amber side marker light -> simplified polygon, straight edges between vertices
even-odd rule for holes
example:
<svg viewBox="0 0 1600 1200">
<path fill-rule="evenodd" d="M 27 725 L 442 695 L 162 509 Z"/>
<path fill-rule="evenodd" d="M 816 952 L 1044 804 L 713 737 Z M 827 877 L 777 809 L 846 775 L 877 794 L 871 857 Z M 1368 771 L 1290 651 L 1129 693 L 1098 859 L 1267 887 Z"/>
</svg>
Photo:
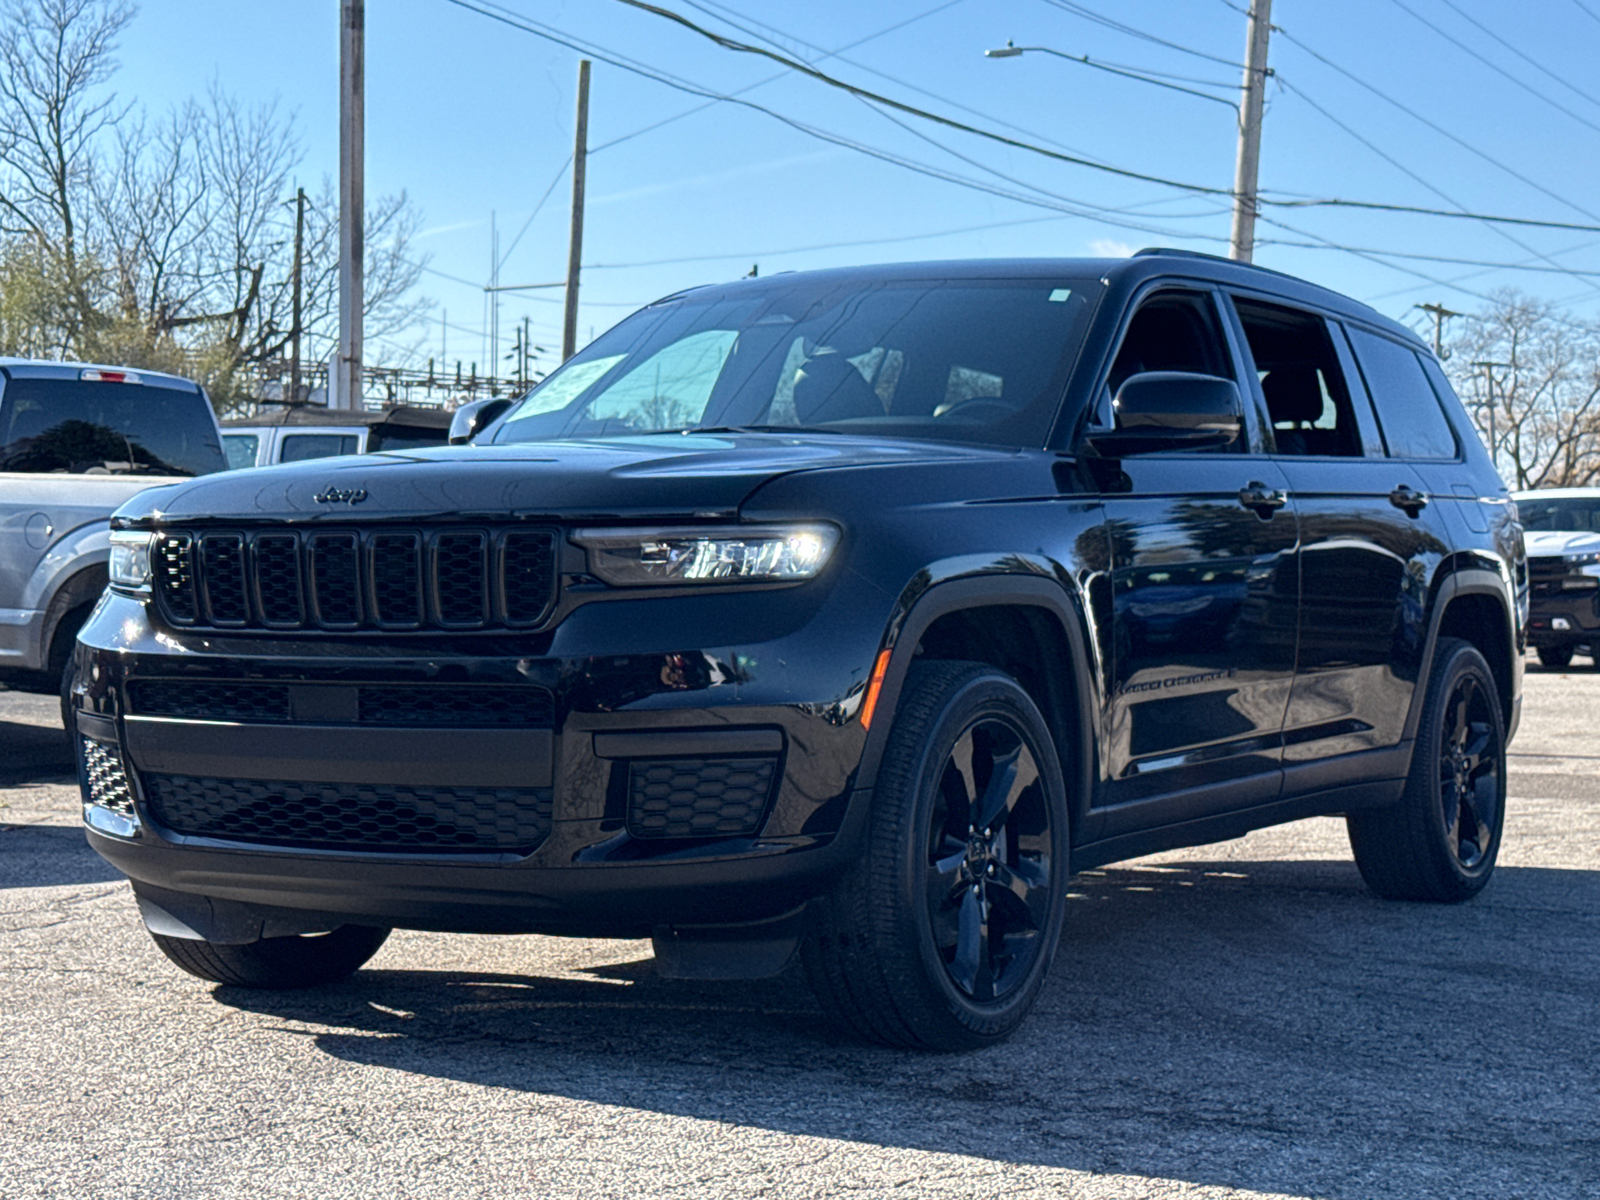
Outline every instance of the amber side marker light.
<svg viewBox="0 0 1600 1200">
<path fill-rule="evenodd" d="M 864 730 L 869 730 L 891 655 L 891 650 L 885 649 L 878 656 L 869 682 L 860 712 L 860 720 Z"/>
</svg>

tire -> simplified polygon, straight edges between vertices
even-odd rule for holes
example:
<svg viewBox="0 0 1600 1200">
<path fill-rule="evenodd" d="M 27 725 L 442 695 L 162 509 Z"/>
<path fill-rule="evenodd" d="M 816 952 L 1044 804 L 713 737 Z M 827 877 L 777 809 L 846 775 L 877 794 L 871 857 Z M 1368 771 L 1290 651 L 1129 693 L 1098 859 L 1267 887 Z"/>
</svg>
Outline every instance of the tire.
<svg viewBox="0 0 1600 1200">
<path fill-rule="evenodd" d="M 306 988 L 336 982 L 354 973 L 378 951 L 391 931 L 387 928 L 346 925 L 324 934 L 269 938 L 243 945 L 224 945 L 151 933 L 152 939 L 166 957 L 189 974 L 211 982 L 251 988 L 274 989 Z"/>
<path fill-rule="evenodd" d="M 50 655 L 46 670 L 46 678 L 54 684 L 60 700 L 62 723 L 69 743 L 76 753 L 76 735 L 71 704 L 71 688 L 74 672 L 74 654 L 78 632 L 86 622 L 93 609 L 93 603 L 68 612 L 58 624 L 51 641 Z"/>
<path fill-rule="evenodd" d="M 1538 647 L 1537 652 L 1540 663 L 1547 669 L 1558 670 L 1566 668 L 1571 662 L 1574 654 L 1574 648 L 1570 645 L 1554 646 Z"/>
<path fill-rule="evenodd" d="M 1484 657 L 1467 641 L 1442 637 L 1438 643 L 1409 775 L 1401 801 L 1392 807 L 1348 813 L 1346 825 L 1357 865 L 1369 889 L 1382 898 L 1454 903 L 1472 898 L 1487 885 L 1492 875 L 1503 829 L 1506 791 L 1504 722 L 1494 678 Z"/>
<path fill-rule="evenodd" d="M 1048 727 L 1033 701 L 1014 680 L 984 663 L 936 662 L 912 666 L 877 778 L 864 851 L 829 894 L 816 903 L 801 955 L 814 990 L 834 1023 L 855 1036 L 896 1047 L 950 1051 L 993 1045 L 1011 1034 L 1030 1010 L 1049 972 L 1065 916 L 1069 824 L 1062 773 Z"/>
</svg>

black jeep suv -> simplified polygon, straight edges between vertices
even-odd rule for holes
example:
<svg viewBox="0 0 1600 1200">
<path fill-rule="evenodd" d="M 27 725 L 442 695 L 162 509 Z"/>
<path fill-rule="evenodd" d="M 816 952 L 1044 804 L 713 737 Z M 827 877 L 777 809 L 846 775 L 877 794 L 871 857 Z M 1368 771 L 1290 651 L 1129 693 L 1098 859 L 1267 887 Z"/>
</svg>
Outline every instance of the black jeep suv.
<svg viewBox="0 0 1600 1200">
<path fill-rule="evenodd" d="M 1360 872 L 1382 897 L 1460 902 L 1488 882 L 1502 833 L 1506 747 L 1519 715 L 1526 587 L 1517 514 L 1434 359 L 1410 332 L 1361 305 L 1289 277 L 1200 255 L 1154 250 L 1127 259 L 943 263 L 792 274 L 682 292 L 650 305 L 597 340 L 461 445 L 234 472 L 146 492 L 119 510 L 110 589 L 81 634 L 74 687 L 88 839 L 131 879 L 148 929 L 171 960 L 204 979 L 250 986 L 300 986 L 345 976 L 371 957 L 390 928 L 653 938 L 662 973 L 703 979 L 773 975 L 799 954 L 826 1009 L 862 1036 L 909 1047 L 974 1047 L 1008 1035 L 1040 992 L 1060 934 L 1072 871 L 1317 814 L 1344 814 Z"/>
</svg>

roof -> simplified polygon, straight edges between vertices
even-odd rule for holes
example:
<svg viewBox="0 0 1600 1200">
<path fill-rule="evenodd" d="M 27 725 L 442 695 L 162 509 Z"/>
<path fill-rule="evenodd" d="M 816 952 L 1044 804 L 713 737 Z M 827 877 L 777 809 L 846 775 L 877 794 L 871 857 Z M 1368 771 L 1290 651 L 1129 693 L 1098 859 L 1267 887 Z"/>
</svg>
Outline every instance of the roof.
<svg viewBox="0 0 1600 1200">
<path fill-rule="evenodd" d="M 288 407 L 250 417 L 229 418 L 221 423 L 224 429 L 289 426 L 366 426 L 405 427 L 448 431 L 454 413 L 443 409 L 401 405 L 393 405 L 377 411 L 332 409 L 319 406 L 302 406 Z"/>
<path fill-rule="evenodd" d="M 75 379 L 85 370 L 96 370 L 131 373 L 137 375 L 141 383 L 188 391 L 200 391 L 199 385 L 190 379 L 167 373 L 144 368 L 72 361 L 29 359 L 0 356 L 0 370 L 14 377 L 33 378 Z"/>
<path fill-rule="evenodd" d="M 814 284 L 955 279 L 1096 279 L 1134 287 L 1150 278 L 1173 276 L 1259 290 L 1377 327 L 1420 347 L 1428 348 L 1413 330 L 1359 301 L 1297 277 L 1263 267 L 1193 251 L 1150 247 L 1125 258 L 1029 258 L 952 260 L 852 266 L 802 272 L 788 272 L 685 290 L 668 296 L 656 303 L 688 297 L 737 296 L 768 289 L 778 289 L 802 281 Z"/>
</svg>

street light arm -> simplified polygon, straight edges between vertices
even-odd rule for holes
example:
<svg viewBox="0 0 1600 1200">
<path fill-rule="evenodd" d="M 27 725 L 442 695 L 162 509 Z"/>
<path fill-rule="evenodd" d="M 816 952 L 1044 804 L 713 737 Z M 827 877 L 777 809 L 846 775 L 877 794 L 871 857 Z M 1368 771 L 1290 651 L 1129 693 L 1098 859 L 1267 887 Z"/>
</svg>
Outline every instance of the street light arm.
<svg viewBox="0 0 1600 1200">
<path fill-rule="evenodd" d="M 1075 63 L 1138 81 L 1180 92 L 1224 105 L 1237 114 L 1238 106 L 1234 102 L 1190 88 L 1151 77 L 1137 71 L 1125 69 L 1092 60 L 1087 55 L 1075 56 L 1044 46 L 1016 46 L 1009 41 L 1005 47 L 985 50 L 985 57 L 1004 58 L 1016 57 L 1028 52 L 1045 53 Z"/>
</svg>

